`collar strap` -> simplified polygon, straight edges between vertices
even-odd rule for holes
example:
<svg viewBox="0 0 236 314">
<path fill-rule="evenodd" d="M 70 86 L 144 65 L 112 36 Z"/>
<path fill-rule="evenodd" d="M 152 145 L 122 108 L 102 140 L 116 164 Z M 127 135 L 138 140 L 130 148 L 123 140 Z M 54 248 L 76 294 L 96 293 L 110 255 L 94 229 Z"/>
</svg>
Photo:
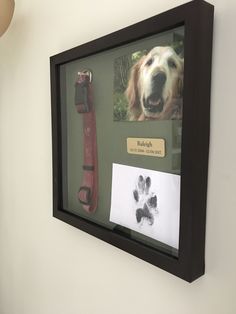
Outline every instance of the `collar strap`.
<svg viewBox="0 0 236 314">
<path fill-rule="evenodd" d="M 98 189 L 98 177 L 97 154 L 96 131 L 96 120 L 94 107 L 92 101 L 92 83 L 91 85 L 92 77 L 91 72 L 87 70 L 81 71 L 83 72 L 78 72 L 78 76 L 77 80 L 75 84 L 75 103 L 78 114 L 82 114 L 83 124 L 83 142 L 84 155 L 83 176 L 82 183 L 80 188 L 78 192 L 78 199 L 79 201 L 87 212 L 93 212 L 97 209 Z"/>
</svg>

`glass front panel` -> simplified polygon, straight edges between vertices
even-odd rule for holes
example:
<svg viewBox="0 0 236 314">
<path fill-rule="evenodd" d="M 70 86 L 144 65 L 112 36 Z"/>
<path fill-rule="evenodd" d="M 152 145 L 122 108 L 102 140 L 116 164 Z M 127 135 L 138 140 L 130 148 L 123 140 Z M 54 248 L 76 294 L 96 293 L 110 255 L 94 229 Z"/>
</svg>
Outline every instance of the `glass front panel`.
<svg viewBox="0 0 236 314">
<path fill-rule="evenodd" d="M 182 111 L 183 99 L 184 47 L 184 26 L 143 39 L 97 54 L 62 65 L 60 69 L 61 106 L 63 182 L 63 208 L 68 211 L 139 242 L 167 253 L 173 256 L 178 257 L 180 201 Z M 84 173 L 83 166 L 84 161 L 83 128 L 83 114 L 79 114 L 76 110 L 75 101 L 75 84 L 79 72 L 88 69 L 92 71 L 93 104 L 95 109 L 98 165 L 98 205 L 95 213 L 89 213 L 84 210 L 82 205 L 78 200 L 78 191 L 81 185 Z"/>
</svg>

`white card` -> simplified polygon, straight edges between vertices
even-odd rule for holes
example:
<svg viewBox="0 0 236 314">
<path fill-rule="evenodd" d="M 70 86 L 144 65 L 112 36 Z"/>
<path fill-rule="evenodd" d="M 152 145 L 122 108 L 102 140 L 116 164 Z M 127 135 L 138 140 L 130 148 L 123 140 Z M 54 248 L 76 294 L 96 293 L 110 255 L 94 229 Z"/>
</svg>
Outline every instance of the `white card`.
<svg viewBox="0 0 236 314">
<path fill-rule="evenodd" d="M 180 199 L 180 176 L 162 172 L 118 164 L 113 164 L 112 181 L 112 193 L 111 200 L 110 221 L 138 232 L 168 245 L 178 250 L 179 242 Z"/>
</svg>

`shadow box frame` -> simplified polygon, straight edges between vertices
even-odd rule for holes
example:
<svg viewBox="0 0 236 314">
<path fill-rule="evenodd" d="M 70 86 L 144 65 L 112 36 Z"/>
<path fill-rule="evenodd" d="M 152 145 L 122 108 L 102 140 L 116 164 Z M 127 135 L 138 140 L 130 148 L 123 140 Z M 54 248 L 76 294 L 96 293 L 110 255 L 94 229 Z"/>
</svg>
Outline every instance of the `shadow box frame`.
<svg viewBox="0 0 236 314">
<path fill-rule="evenodd" d="M 50 59 L 51 87 L 52 119 L 53 172 L 53 216 L 96 237 L 187 281 L 191 282 L 205 273 L 205 236 L 206 214 L 207 186 L 208 165 L 210 122 L 210 94 L 213 26 L 214 6 L 202 0 L 196 0 L 187 3 L 123 29 L 53 56 Z M 65 210 L 63 206 L 62 177 L 62 137 L 60 99 L 60 66 L 70 62 L 136 41 L 183 25 L 185 29 L 184 62 L 183 118 L 182 123 L 181 166 L 180 213 L 179 246 L 179 252 L 178 257 L 174 257 L 125 236 Z"/>
</svg>

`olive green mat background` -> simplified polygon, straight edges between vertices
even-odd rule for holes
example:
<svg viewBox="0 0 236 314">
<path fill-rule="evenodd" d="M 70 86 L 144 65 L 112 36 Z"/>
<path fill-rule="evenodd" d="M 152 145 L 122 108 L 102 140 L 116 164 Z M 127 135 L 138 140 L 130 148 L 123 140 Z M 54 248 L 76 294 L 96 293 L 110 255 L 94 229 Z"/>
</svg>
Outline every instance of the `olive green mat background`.
<svg viewBox="0 0 236 314">
<path fill-rule="evenodd" d="M 110 229 L 114 229 L 117 225 L 109 222 L 111 199 L 112 163 L 116 163 L 176 174 L 180 174 L 180 166 L 181 154 L 180 150 L 181 140 L 181 121 L 166 120 L 166 121 L 121 122 L 113 121 L 113 96 L 114 62 L 116 58 L 141 50 L 150 49 L 159 45 L 171 45 L 173 42 L 173 34 L 179 33 L 183 35 L 184 31 L 184 27 L 180 27 L 170 31 L 134 42 L 121 47 L 113 49 L 72 62 L 62 65 L 60 69 L 61 85 L 62 145 L 63 149 L 62 153 L 63 165 L 63 201 L 64 209 L 96 223 Z M 96 116 L 99 180 L 99 195 L 98 208 L 94 214 L 89 214 L 84 211 L 77 198 L 77 193 L 82 182 L 83 174 L 82 168 L 83 162 L 83 142 L 82 115 L 77 113 L 74 102 L 75 84 L 77 76 L 77 72 L 84 69 L 90 69 L 93 74 L 94 103 Z M 165 139 L 166 147 L 166 156 L 163 158 L 127 154 L 126 139 L 129 137 L 154 138 L 161 138 Z M 132 238 L 152 246 L 160 248 L 161 244 L 157 241 L 143 235 L 128 229 L 122 228 L 120 229 Z M 177 254 L 173 249 L 167 248 L 173 255 Z"/>
</svg>

